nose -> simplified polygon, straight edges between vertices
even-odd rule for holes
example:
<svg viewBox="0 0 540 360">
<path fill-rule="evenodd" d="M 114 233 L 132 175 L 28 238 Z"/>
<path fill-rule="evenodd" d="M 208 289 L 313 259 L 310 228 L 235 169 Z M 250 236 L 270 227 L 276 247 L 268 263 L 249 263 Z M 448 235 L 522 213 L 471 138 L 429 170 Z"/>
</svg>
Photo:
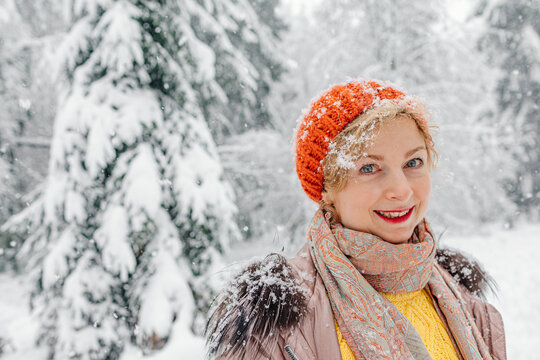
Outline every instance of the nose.
<svg viewBox="0 0 540 360">
<path fill-rule="evenodd" d="M 409 199 L 413 194 L 413 190 L 408 178 L 402 171 L 397 171 L 397 172 L 390 174 L 388 178 L 385 195 L 387 199 L 392 200 L 405 201 Z"/>
</svg>

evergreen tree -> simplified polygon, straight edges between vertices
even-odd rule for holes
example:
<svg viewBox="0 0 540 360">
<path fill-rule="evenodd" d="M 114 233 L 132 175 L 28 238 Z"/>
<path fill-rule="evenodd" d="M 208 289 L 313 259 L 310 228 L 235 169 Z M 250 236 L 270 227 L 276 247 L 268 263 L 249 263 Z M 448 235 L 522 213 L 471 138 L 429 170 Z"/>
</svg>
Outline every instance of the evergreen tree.
<svg viewBox="0 0 540 360">
<path fill-rule="evenodd" d="M 2 130 L 0 133 L 0 174 L 1 178 L 0 185 L 0 224 L 3 223 L 10 213 L 10 211 L 7 205 L 9 202 L 8 197 L 10 194 L 10 179 L 9 175 L 11 166 L 8 154 L 9 150 L 6 146 L 4 138 L 8 138 L 6 136 L 10 131 L 10 125 L 7 113 L 6 88 L 5 84 L 6 82 L 4 72 L 5 63 L 4 59 L 0 58 L 0 108 L 5 109 L 4 111 L 0 112 L 0 129 Z M 0 36 L 0 53 L 1 55 L 4 45 L 4 41 Z M 0 6 L 0 22 L 4 17 L 4 9 Z"/>
<path fill-rule="evenodd" d="M 4 223 L 8 217 L 22 208 L 21 194 L 27 187 L 21 169 L 17 167 L 15 149 L 12 140 L 24 124 L 24 111 L 27 104 L 20 96 L 21 87 L 16 84 L 24 79 L 24 74 L 19 65 L 19 61 L 25 62 L 24 56 L 18 52 L 14 54 L 12 47 L 17 38 L 25 38 L 26 32 L 13 1 L 9 0 L 0 5 L 0 144 L 0 225 Z M 7 263 L 6 259 L 12 259 L 16 248 L 16 244 L 9 235 L 0 231 L 0 270 L 4 269 Z"/>
<path fill-rule="evenodd" d="M 241 133 L 248 129 L 272 127 L 272 119 L 266 99 L 274 81 L 279 79 L 284 70 L 282 58 L 278 49 L 274 28 L 269 28 L 265 23 L 278 23 L 274 13 L 266 10 L 260 16 L 247 0 L 219 0 L 203 1 L 188 0 L 181 2 L 175 26 L 183 33 L 184 39 L 193 39 L 196 44 L 191 51 L 201 59 L 200 71 L 193 74 L 192 82 L 199 98 L 199 103 L 216 141 L 222 144 L 228 135 Z M 270 9 L 268 3 L 263 9 Z M 194 61 L 187 57 L 186 61 Z"/>
<path fill-rule="evenodd" d="M 511 153 L 514 161 L 504 168 L 506 190 L 521 212 L 528 214 L 530 218 L 540 219 L 540 114 L 539 110 L 540 94 L 540 2 L 531 0 L 519 0 L 517 1 L 485 1 L 480 7 L 478 13 L 487 23 L 484 34 L 479 43 L 481 49 L 490 56 L 491 64 L 500 69 L 496 90 L 496 98 L 497 102 L 492 115 L 501 124 L 499 134 L 505 149 Z"/>
<path fill-rule="evenodd" d="M 290 139 L 292 134 L 287 122 L 291 114 L 285 95 L 295 93 L 295 88 L 287 86 L 290 76 L 286 76 L 269 89 L 268 104 L 264 105 L 272 115 L 270 127 L 251 126 L 248 131 L 228 137 L 218 145 L 227 177 L 232 181 L 236 190 L 236 203 L 238 207 L 238 222 L 247 240 L 252 240 L 273 243 L 279 240 L 281 244 L 288 243 L 297 236 L 304 239 L 304 217 L 299 215 L 303 209 L 299 204 L 305 197 L 298 183 L 294 168 Z M 282 39 L 288 27 L 283 18 L 278 14 L 279 0 L 249 0 L 262 22 L 267 25 L 275 39 Z M 286 65 L 274 60 L 274 64 L 268 63 L 274 78 L 286 69 Z M 272 51 L 274 58 L 281 61 L 285 59 L 285 50 L 281 42 Z M 256 47 L 261 47 L 264 43 L 254 45 L 255 47 L 248 52 L 252 53 Z"/>
<path fill-rule="evenodd" d="M 29 193 L 44 179 L 47 169 L 49 145 L 55 109 L 55 85 L 47 75 L 50 68 L 44 64 L 43 60 L 46 56 L 45 50 L 48 44 L 57 44 L 53 33 L 63 24 L 57 2 L 50 0 L 23 1 L 5 0 L 0 6 L 0 103 L 2 110 L 0 114 L 0 172 L 2 179 L 0 186 L 0 225 L 4 223 L 8 216 L 21 210 L 33 195 Z M 22 242 L 20 237 L 0 231 L 0 246 L 3 250 L 5 259 L 14 260 L 14 254 Z M 18 266 L 14 261 L 9 261 L 10 266 Z"/>
<path fill-rule="evenodd" d="M 261 21 L 268 26 L 271 30 L 273 35 L 277 38 L 281 38 L 283 32 L 287 30 L 288 27 L 283 18 L 277 14 L 277 10 L 280 4 L 280 0 L 250 0 L 250 2 L 257 13 Z"/>
<path fill-rule="evenodd" d="M 48 177 L 41 195 L 23 212 L 13 217 L 4 228 L 14 232 L 27 230 L 28 236 L 18 256 L 36 272 L 37 285 L 32 302 L 42 321 L 41 341 L 49 346 L 51 358 L 118 359 L 129 342 L 146 352 L 162 348 L 173 332 L 188 334 L 201 330 L 200 320 L 215 284 L 204 276 L 218 266 L 223 250 L 240 235 L 234 222 L 235 208 L 232 189 L 224 180 L 210 125 L 217 137 L 243 130 L 245 125 L 254 126 L 269 123 L 264 97 L 272 80 L 278 73 L 270 50 L 273 45 L 271 31 L 260 23 L 255 12 L 246 1 L 213 0 L 202 3 L 197 1 L 105 0 L 67 0 L 72 24 L 63 41 L 56 47 L 59 79 L 65 79 L 66 87 L 60 99 L 51 151 Z"/>
</svg>

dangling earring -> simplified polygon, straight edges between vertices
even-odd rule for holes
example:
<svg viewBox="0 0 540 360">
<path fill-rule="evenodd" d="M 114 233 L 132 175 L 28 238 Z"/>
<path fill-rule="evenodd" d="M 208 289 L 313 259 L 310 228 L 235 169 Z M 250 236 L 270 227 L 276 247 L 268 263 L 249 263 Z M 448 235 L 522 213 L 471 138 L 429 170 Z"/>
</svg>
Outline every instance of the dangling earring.
<svg viewBox="0 0 540 360">
<path fill-rule="evenodd" d="M 332 216 L 332 214 L 330 212 L 326 211 L 325 210 L 324 215 L 326 220 L 329 221 L 331 220 Z M 332 206 L 334 205 L 329 205 Z"/>
</svg>

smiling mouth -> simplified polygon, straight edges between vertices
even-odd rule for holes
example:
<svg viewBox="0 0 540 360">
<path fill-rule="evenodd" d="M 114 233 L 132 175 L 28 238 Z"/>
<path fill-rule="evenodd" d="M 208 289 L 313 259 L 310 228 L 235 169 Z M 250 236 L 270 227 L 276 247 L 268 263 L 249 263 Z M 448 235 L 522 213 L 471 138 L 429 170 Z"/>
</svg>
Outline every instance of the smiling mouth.
<svg viewBox="0 0 540 360">
<path fill-rule="evenodd" d="M 387 211 L 381 211 L 375 210 L 374 212 L 382 219 L 388 222 L 393 223 L 399 223 L 408 220 L 412 213 L 414 208 L 414 206 L 410 208 L 405 210 Z"/>
</svg>

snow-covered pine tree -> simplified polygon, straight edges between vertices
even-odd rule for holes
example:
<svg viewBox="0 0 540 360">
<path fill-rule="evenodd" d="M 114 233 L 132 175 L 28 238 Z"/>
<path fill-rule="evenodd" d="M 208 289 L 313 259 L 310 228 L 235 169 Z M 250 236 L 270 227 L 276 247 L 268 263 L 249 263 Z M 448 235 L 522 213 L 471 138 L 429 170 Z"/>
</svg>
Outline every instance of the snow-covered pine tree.
<svg viewBox="0 0 540 360">
<path fill-rule="evenodd" d="M 52 0 L 4 0 L 0 5 L 0 108 L 0 163 L 1 182 L 0 187 L 0 225 L 4 223 L 8 216 L 21 210 L 31 196 L 26 196 L 44 179 L 47 169 L 48 149 L 55 109 L 55 93 L 54 86 L 45 75 L 49 68 L 42 68 L 43 51 L 44 45 L 55 40 L 51 34 L 64 23 L 59 20 L 57 4 Z M 17 236 L 0 231 L 0 246 L 9 245 L 4 252 L 5 257 L 11 261 L 22 240 Z"/>
<path fill-rule="evenodd" d="M 5 50 L 1 51 L 5 48 L 2 32 L 0 32 L 0 108 L 4 109 L 0 114 L 0 179 L 0 224 L 2 224 L 11 212 L 8 203 L 12 203 L 9 198 L 11 187 L 10 174 L 12 165 L 9 157 L 9 150 L 5 143 L 8 134 L 11 133 L 11 122 L 9 118 L 7 106 L 7 92 L 5 74 L 5 59 L 2 55 Z M 8 15 L 7 9 L 4 6 L 0 5 L 0 31 L 4 28 Z M 6 247 L 3 244 L 0 240 L 0 248 Z"/>
<path fill-rule="evenodd" d="M 129 341 L 147 353 L 163 347 L 172 331 L 188 333 L 199 330 L 196 315 L 207 306 L 209 292 L 215 285 L 202 277 L 220 263 L 220 252 L 239 235 L 234 219 L 233 189 L 223 180 L 222 171 L 209 125 L 218 137 L 267 121 L 264 96 L 271 80 L 277 73 L 271 52 L 271 33 L 257 21 L 257 15 L 246 1 L 212 0 L 205 1 L 99 0 L 73 0 L 66 3 L 73 22 L 63 41 L 55 47 L 66 88 L 60 100 L 52 144 L 48 178 L 41 196 L 26 210 L 12 218 L 4 227 L 13 231 L 28 231 L 28 236 L 19 255 L 36 271 L 37 284 L 32 303 L 42 322 L 41 342 L 49 346 L 51 358 L 118 359 Z"/>
<path fill-rule="evenodd" d="M 18 166 L 15 145 L 12 141 L 26 124 L 25 112 L 28 104 L 22 93 L 25 77 L 24 66 L 28 61 L 23 57 L 29 52 L 25 51 L 12 51 L 14 44 L 18 39 L 27 39 L 28 33 L 17 11 L 16 4 L 13 0 L 8 0 L 0 4 L 0 145 L 0 225 L 4 223 L 8 217 L 22 208 L 21 194 L 26 190 L 28 175 Z M 13 257 L 18 244 L 9 234 L 0 231 L 0 271 L 5 268 Z"/>
<path fill-rule="evenodd" d="M 282 16 L 277 14 L 280 4 L 280 0 L 250 0 L 250 2 L 257 13 L 261 21 L 269 27 L 276 38 L 281 38 L 283 33 L 288 27 L 285 21 Z"/>
<path fill-rule="evenodd" d="M 491 64 L 500 69 L 496 91 L 497 103 L 492 115 L 499 123 L 499 136 L 505 150 L 511 153 L 515 165 L 505 166 L 503 174 L 507 192 L 522 213 L 527 214 L 529 218 L 540 219 L 540 109 L 540 2 L 530 0 L 519 0 L 517 1 L 484 1 L 477 12 L 486 22 L 485 31 L 479 42 L 480 48 L 488 54 L 491 60 Z"/>
<path fill-rule="evenodd" d="M 284 71 L 283 58 L 277 46 L 277 38 L 273 27 L 267 25 L 273 22 L 280 24 L 268 5 L 253 7 L 250 3 L 254 2 L 256 6 L 258 1 L 248 0 L 207 0 L 203 1 L 187 0 L 179 3 L 179 13 L 176 17 L 176 26 L 184 35 L 184 39 L 196 39 L 197 46 L 193 46 L 193 56 L 197 55 L 201 61 L 198 72 L 193 74 L 194 87 L 200 99 L 200 106 L 217 143 L 222 143 L 228 135 L 241 133 L 249 129 L 272 127 L 273 123 L 267 98 L 273 84 Z M 254 9 L 266 9 L 260 14 Z M 186 58 L 190 63 L 193 59 Z"/>
<path fill-rule="evenodd" d="M 269 102 L 265 106 L 272 114 L 272 128 L 251 125 L 249 131 L 228 137 L 218 145 L 227 177 L 235 184 L 238 211 L 238 222 L 247 241 L 271 242 L 277 247 L 277 243 L 291 245 L 291 240 L 297 236 L 304 241 L 306 220 L 302 214 L 305 197 L 300 187 L 295 173 L 291 146 L 292 128 L 288 126 L 292 113 L 287 102 L 296 90 L 287 84 L 288 75 L 270 88 Z M 267 25 L 275 39 L 282 39 L 288 27 L 283 18 L 283 14 L 278 14 L 279 0 L 249 0 L 262 22 Z M 270 67 L 272 77 L 281 74 L 286 65 L 275 62 L 285 58 L 285 50 L 281 41 L 271 52 L 276 59 Z M 252 44 L 251 53 L 257 54 L 262 44 Z"/>
</svg>

